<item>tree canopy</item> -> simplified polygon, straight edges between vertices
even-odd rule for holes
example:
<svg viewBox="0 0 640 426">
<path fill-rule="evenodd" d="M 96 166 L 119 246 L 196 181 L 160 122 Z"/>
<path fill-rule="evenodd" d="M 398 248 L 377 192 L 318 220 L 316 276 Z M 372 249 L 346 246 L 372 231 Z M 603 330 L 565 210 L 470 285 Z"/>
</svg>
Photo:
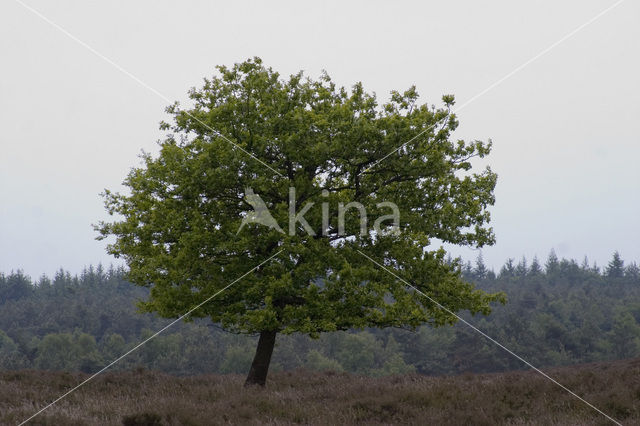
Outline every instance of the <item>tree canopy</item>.
<svg viewBox="0 0 640 426">
<path fill-rule="evenodd" d="M 151 288 L 148 299 L 140 303 L 141 309 L 168 317 L 180 316 L 271 256 L 277 256 L 193 312 L 192 317 L 207 317 L 232 332 L 261 333 L 256 356 L 268 365 L 275 334 L 298 332 L 310 334 L 366 327 L 416 327 L 424 323 L 439 325 L 455 323 L 456 318 L 428 299 L 407 291 L 405 284 L 371 262 L 362 253 L 393 269 L 407 281 L 452 312 L 463 310 L 488 314 L 491 301 L 501 300 L 502 295 L 480 292 L 462 278 L 459 261 L 447 262 L 445 250 L 433 246 L 439 242 L 480 247 L 494 242 L 488 207 L 494 203 L 495 174 L 488 168 L 473 173 L 471 159 L 489 154 L 491 142 L 450 140 L 459 122 L 450 110 L 454 96 L 444 96 L 441 109 L 419 103 L 415 87 L 401 93 L 393 91 L 389 102 L 381 104 L 357 82 L 350 90 L 337 87 L 325 72 L 317 81 L 304 77 L 302 72 L 283 78 L 257 58 L 228 67 L 218 66 L 218 73 L 188 93 L 193 105 L 183 110 L 177 103 L 167 108 L 174 121 L 160 125 L 168 134 L 159 144 L 159 155 L 144 154 L 142 167 L 134 168 L 125 179 L 128 195 L 105 190 L 105 207 L 117 219 L 97 225 L 101 238 L 116 236 L 108 251 L 127 260 L 130 281 Z M 252 206 L 246 201 L 249 194 L 258 194 L 277 223 L 289 232 L 255 223 L 240 227 Z M 398 222 L 380 221 L 380 229 L 363 228 L 363 211 L 369 219 L 388 215 L 390 202 L 400 210 Z M 250 379 L 263 385 L 267 370 L 262 366 L 258 379 Z M 343 209 L 349 203 L 359 203 L 362 209 Z"/>
</svg>

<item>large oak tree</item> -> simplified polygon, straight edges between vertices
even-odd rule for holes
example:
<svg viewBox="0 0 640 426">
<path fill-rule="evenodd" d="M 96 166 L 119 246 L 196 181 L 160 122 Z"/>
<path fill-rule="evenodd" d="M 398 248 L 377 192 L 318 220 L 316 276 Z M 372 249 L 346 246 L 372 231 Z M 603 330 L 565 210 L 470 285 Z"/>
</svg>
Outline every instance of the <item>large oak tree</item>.
<svg viewBox="0 0 640 426">
<path fill-rule="evenodd" d="M 191 106 L 182 110 L 177 103 L 167 109 L 174 119 L 160 126 L 167 132 L 157 155 L 144 154 L 142 167 L 132 169 L 124 182 L 127 194 L 105 191 L 105 206 L 115 221 L 99 223 L 100 238 L 115 237 L 108 252 L 127 260 L 130 281 L 150 288 L 149 298 L 139 304 L 142 309 L 166 317 L 178 317 L 278 251 L 279 255 L 193 312 L 191 317 L 207 317 L 232 332 L 259 334 L 258 347 L 246 383 L 264 385 L 277 333 L 303 332 L 315 337 L 322 332 L 368 327 L 416 327 L 427 322 L 435 326 L 454 323 L 457 319 L 434 303 L 433 299 L 452 312 L 464 310 L 489 314 L 491 302 L 502 299 L 500 294 L 485 294 L 462 280 L 458 261 L 447 261 L 440 242 L 480 247 L 494 242 L 487 208 L 494 203 L 495 174 L 488 168 L 473 173 L 470 160 L 489 154 L 491 143 L 452 141 L 449 136 L 459 123 L 450 110 L 454 97 L 444 95 L 442 108 L 419 104 L 416 89 L 392 93 L 390 101 L 382 105 L 358 83 L 349 90 L 337 87 L 325 73 L 316 81 L 299 74 L 284 78 L 255 58 L 229 68 L 222 66 L 201 88 L 190 90 Z M 251 222 L 240 230 L 241 221 L 253 209 L 247 202 L 248 191 L 259 195 L 282 230 Z M 370 220 L 362 233 L 360 211 L 347 209 L 344 230 L 338 231 L 339 203 L 360 202 Z M 373 232 L 371 222 L 391 212 L 380 202 L 395 202 L 401 215 L 397 229 L 391 220 L 383 221 L 381 231 Z M 295 188 L 295 212 L 310 204 L 304 216 L 310 227 L 297 220 L 289 230 L 290 188 Z M 362 254 L 385 265 L 433 300 L 420 295 Z"/>
</svg>

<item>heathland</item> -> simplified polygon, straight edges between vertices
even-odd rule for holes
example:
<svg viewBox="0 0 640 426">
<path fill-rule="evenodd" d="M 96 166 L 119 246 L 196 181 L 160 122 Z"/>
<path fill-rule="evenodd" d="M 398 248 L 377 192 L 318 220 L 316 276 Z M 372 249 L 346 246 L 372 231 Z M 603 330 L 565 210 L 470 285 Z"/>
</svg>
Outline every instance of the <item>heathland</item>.
<svg viewBox="0 0 640 426">
<path fill-rule="evenodd" d="M 243 388 L 244 377 L 239 375 L 205 375 L 180 377 L 140 369 L 104 373 L 32 420 L 32 425 L 195 425 L 240 424 L 329 424 L 534 425 L 605 425 L 614 423 L 545 378 L 533 371 L 434 377 L 414 374 L 373 378 L 345 373 L 296 371 L 271 374 L 266 388 Z M 625 425 L 640 424 L 640 359 L 547 369 L 548 373 L 580 396 Z M 17 424 L 34 414 L 38 409 L 87 377 L 84 373 L 49 372 L 27 370 L 0 373 L 0 424 Z"/>
</svg>

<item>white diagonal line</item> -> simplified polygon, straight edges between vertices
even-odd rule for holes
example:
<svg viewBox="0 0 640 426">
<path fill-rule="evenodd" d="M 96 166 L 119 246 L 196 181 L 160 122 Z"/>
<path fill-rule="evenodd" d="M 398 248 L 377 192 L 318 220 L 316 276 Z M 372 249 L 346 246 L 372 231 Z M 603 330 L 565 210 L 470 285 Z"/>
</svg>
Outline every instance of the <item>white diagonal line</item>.
<svg viewBox="0 0 640 426">
<path fill-rule="evenodd" d="M 263 265 L 270 261 L 283 251 L 282 249 L 232 282 L 185 313 L 149 337 L 144 340 L 121 356 L 97 372 L 44 407 L 27 419 L 20 423 L 20 425 L 24 425 L 35 417 L 81 387 L 124 358 L 157 336 L 161 333 L 193 312 L 242 279 Z"/>
<path fill-rule="evenodd" d="M 499 79 L 486 88 L 470 98 L 461 105 L 452 111 L 453 114 L 457 113 L 476 100 L 514 75 L 538 59 L 546 54 L 565 41 L 573 36 L 580 31 L 600 18 L 607 13 L 621 4 L 624 0 L 620 0 L 605 9 L 552 44 Z M 437 125 L 442 119 L 422 131 L 415 136 L 386 155 L 361 172 L 361 174 L 371 169 L 381 162 L 419 137 Z"/>
<path fill-rule="evenodd" d="M 121 72 L 135 81 L 139 84 L 153 93 L 169 104 L 173 102 L 166 96 L 112 60 L 96 50 L 92 47 L 72 34 L 68 31 L 32 7 L 19 0 L 14 0 L 19 4 L 64 34 Z M 235 147 L 251 157 L 281 177 L 285 177 L 282 174 L 234 142 L 223 134 L 202 121 L 186 110 L 181 110 L 187 115 Z"/>
<path fill-rule="evenodd" d="M 420 290 L 386 267 L 370 257 L 358 249 L 357 250 L 360 254 L 404 283 L 418 293 L 423 296 L 443 310 L 455 317 L 469 327 L 508 353 L 524 363 L 529 367 L 549 380 L 605 417 L 617 425 L 622 426 L 622 424 L 593 405 L 562 384 L 509 349 L 490 336 L 485 333 L 458 315 L 441 304 L 437 301 Z"/>
</svg>

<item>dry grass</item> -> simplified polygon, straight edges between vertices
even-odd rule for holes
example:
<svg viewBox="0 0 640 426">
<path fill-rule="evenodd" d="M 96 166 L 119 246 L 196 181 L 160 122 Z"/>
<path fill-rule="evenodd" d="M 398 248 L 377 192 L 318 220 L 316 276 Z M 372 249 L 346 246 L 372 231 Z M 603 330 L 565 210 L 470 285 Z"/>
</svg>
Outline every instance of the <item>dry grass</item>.
<svg viewBox="0 0 640 426">
<path fill-rule="evenodd" d="M 242 387 L 243 377 L 232 375 L 212 375 L 189 377 L 176 377 L 149 371 L 130 371 L 103 374 L 34 419 L 30 425 L 123 425 L 310 424 L 366 424 L 537 425 L 589 425 L 612 424 L 601 415 L 536 373 L 524 372 L 446 377 L 428 377 L 415 375 L 380 378 L 359 377 L 347 374 L 315 373 L 300 371 L 271 374 L 267 389 L 246 389 Z M 640 359 L 551 369 L 549 374 L 604 411 L 625 424 L 640 424 Z M 84 379 L 87 375 L 37 371 L 0 372 L 0 423 L 17 424 Z"/>
</svg>

